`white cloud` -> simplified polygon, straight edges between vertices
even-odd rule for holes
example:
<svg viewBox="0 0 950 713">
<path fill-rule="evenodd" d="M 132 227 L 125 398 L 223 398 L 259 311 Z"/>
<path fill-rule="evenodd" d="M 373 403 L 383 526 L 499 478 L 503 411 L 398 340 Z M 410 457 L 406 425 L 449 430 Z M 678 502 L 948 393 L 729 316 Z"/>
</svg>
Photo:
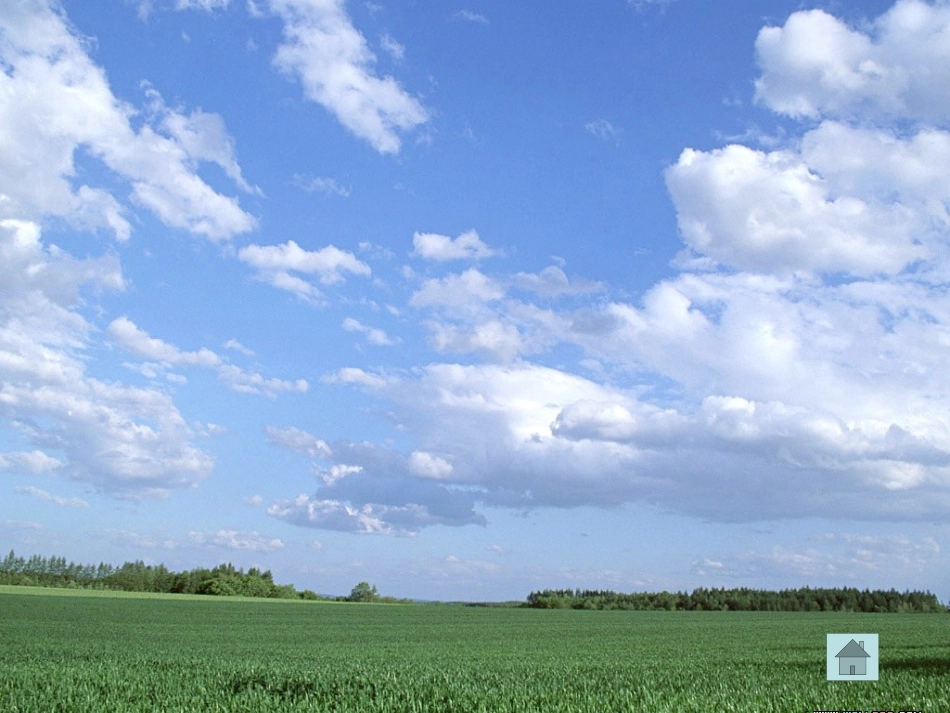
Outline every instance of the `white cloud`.
<svg viewBox="0 0 950 713">
<path fill-rule="evenodd" d="M 334 195 L 345 198 L 349 197 L 353 190 L 348 186 L 341 185 L 337 180 L 331 177 L 310 177 L 299 174 L 295 174 L 293 181 L 295 185 L 307 192 L 314 193 L 322 193 L 326 195 Z"/>
<path fill-rule="evenodd" d="M 194 544 L 214 546 L 227 549 L 257 552 L 270 552 L 281 549 L 285 546 L 282 540 L 275 538 L 269 538 L 256 531 L 249 531 L 245 532 L 226 529 L 221 529 L 210 533 L 195 531 L 189 532 L 189 538 Z"/>
<path fill-rule="evenodd" d="M 490 355 L 501 361 L 509 361 L 528 350 L 520 332 L 516 326 L 497 320 L 489 320 L 476 324 L 463 326 L 434 322 L 430 323 L 430 342 L 437 351 L 444 353 L 481 353 Z"/>
<path fill-rule="evenodd" d="M 52 472 L 62 467 L 63 463 L 59 459 L 52 457 L 41 451 L 36 450 L 29 452 L 14 452 L 0 453 L 0 470 L 19 473 L 39 474 Z"/>
<path fill-rule="evenodd" d="M 385 51 L 396 61 L 402 61 L 405 56 L 405 46 L 400 43 L 387 33 L 380 38 L 380 46 Z"/>
<path fill-rule="evenodd" d="M 224 364 L 219 367 L 218 374 L 221 381 L 237 392 L 265 396 L 269 398 L 274 398 L 283 393 L 306 393 L 309 388 L 309 384 L 305 379 L 287 380 L 271 377 L 265 377 L 255 372 L 246 371 L 232 364 Z"/>
<path fill-rule="evenodd" d="M 420 288 L 411 296 L 409 304 L 414 307 L 435 307 L 455 313 L 469 313 L 480 310 L 483 304 L 501 299 L 505 293 L 504 288 L 494 279 L 474 268 L 470 268 L 463 273 L 450 275 L 444 278 L 435 278 L 427 279 Z"/>
<path fill-rule="evenodd" d="M 811 544 L 775 545 L 764 551 L 756 550 L 716 555 L 714 559 L 707 558 L 694 562 L 691 568 L 692 573 L 703 578 L 713 578 L 719 583 L 731 580 L 769 581 L 781 586 L 797 585 L 804 579 L 817 586 L 840 586 L 841 582 L 849 582 L 854 586 L 864 587 L 870 582 L 886 586 L 896 577 L 904 577 L 931 571 L 940 559 L 940 547 L 932 537 L 911 537 L 907 535 L 875 535 L 828 532 L 808 538 Z"/>
<path fill-rule="evenodd" d="M 143 365 L 142 373 L 151 378 L 156 378 L 166 366 L 195 366 L 216 369 L 220 380 L 233 390 L 242 393 L 261 395 L 271 398 L 286 392 L 306 393 L 310 385 L 303 378 L 292 381 L 265 377 L 255 372 L 248 372 L 233 364 L 225 363 L 219 355 L 206 348 L 191 352 L 186 352 L 167 342 L 150 336 L 125 317 L 119 317 L 109 325 L 108 332 L 113 339 L 136 355 L 154 361 Z M 172 380 L 184 381 L 183 377 L 165 374 Z"/>
<path fill-rule="evenodd" d="M 292 240 L 284 244 L 267 246 L 250 245 L 238 250 L 239 259 L 255 268 L 257 272 L 257 278 L 275 287 L 289 291 L 304 299 L 315 300 L 320 296 L 320 292 L 311 282 L 291 274 L 293 272 L 317 276 L 322 285 L 330 285 L 344 282 L 344 272 L 368 277 L 371 273 L 370 267 L 358 259 L 351 253 L 330 245 L 315 251 L 307 251 Z"/>
<path fill-rule="evenodd" d="M 456 12 L 453 16 L 454 19 L 461 20 L 474 23 L 487 25 L 489 22 L 488 18 L 484 15 L 468 9 L 463 9 Z"/>
<path fill-rule="evenodd" d="M 608 120 L 601 118 L 586 123 L 584 127 L 587 131 L 599 140 L 617 143 L 619 142 L 621 131 Z"/>
<path fill-rule="evenodd" d="M 192 352 L 183 352 L 173 345 L 150 336 L 139 328 L 130 320 L 126 317 L 121 317 L 114 320 L 108 327 L 108 332 L 110 336 L 131 352 L 143 358 L 160 362 L 167 365 L 215 367 L 221 364 L 220 356 L 205 348 Z"/>
<path fill-rule="evenodd" d="M 901 0 L 864 30 L 853 28 L 820 9 L 793 13 L 782 27 L 768 27 L 759 32 L 755 50 L 763 73 L 756 83 L 756 98 L 774 111 L 796 117 L 845 117 L 860 114 L 866 118 L 911 118 L 925 121 L 944 120 L 950 113 L 950 68 L 946 37 L 950 27 L 950 7 L 941 2 L 931 4 L 917 0 Z"/>
<path fill-rule="evenodd" d="M 350 476 L 357 475 L 363 471 L 363 467 L 358 465 L 336 464 L 327 469 L 319 472 L 319 476 L 325 485 L 332 485 L 343 478 Z"/>
<path fill-rule="evenodd" d="M 801 148 L 802 159 L 830 185 L 840 192 L 858 196 L 870 203 L 887 204 L 899 203 L 903 207 L 909 223 L 914 226 L 916 236 L 931 256 L 942 249 L 944 242 L 940 233 L 934 233 L 933 225 L 945 230 L 950 221 L 945 202 L 950 198 L 950 176 L 945 168 L 950 160 L 950 132 L 929 128 L 905 135 L 886 130 L 855 127 L 834 121 L 826 121 L 804 135 Z"/>
<path fill-rule="evenodd" d="M 382 518 L 390 514 L 390 510 L 369 504 L 358 508 L 336 500 L 320 499 L 312 498 L 306 495 L 301 495 L 290 501 L 281 501 L 270 506 L 267 513 L 274 517 L 302 526 L 330 530 L 337 530 L 365 534 L 408 534 L 404 531 L 396 530 Z"/>
<path fill-rule="evenodd" d="M 878 273 L 897 273 L 927 254 L 916 242 L 916 225 L 902 204 L 872 204 L 855 195 L 836 195 L 831 186 L 805 164 L 801 157 L 789 151 L 763 153 L 737 144 L 708 152 L 686 149 L 667 173 L 667 184 L 677 209 L 678 225 L 689 246 L 695 251 L 730 267 L 761 272 L 847 272 L 866 277 Z"/>
<path fill-rule="evenodd" d="M 391 404 L 387 411 L 402 431 L 412 434 L 415 447 L 398 473 L 423 480 L 451 478 L 452 483 L 475 489 L 472 497 L 485 503 L 523 507 L 589 505 L 648 500 L 691 514 L 725 521 L 803 515 L 858 519 L 931 518 L 950 503 L 950 432 L 934 412 L 942 400 L 891 405 L 894 395 L 858 385 L 858 375 L 822 373 L 821 366 L 795 365 L 788 371 L 765 366 L 751 384 L 768 392 L 778 372 L 792 382 L 780 387 L 787 400 L 758 401 L 742 396 L 707 393 L 693 408 L 688 399 L 663 408 L 632 392 L 604 386 L 562 371 L 528 364 L 468 366 L 447 364 L 430 365 L 415 376 L 374 380 L 373 392 Z M 366 477 L 395 472 L 392 460 L 377 462 L 348 453 L 347 461 L 362 464 Z M 724 377 L 733 375 L 740 394 L 747 376 L 746 364 L 726 365 L 717 365 Z M 442 492 L 423 492 L 419 505 L 440 501 Z M 648 333 L 625 345 L 635 358 L 637 342 L 651 340 Z M 660 345 L 660 355 L 676 351 Z M 728 362 L 729 353 L 713 357 Z"/>
<path fill-rule="evenodd" d="M 400 134 L 426 122 L 429 116 L 421 103 L 407 93 L 393 77 L 378 77 L 374 72 L 375 57 L 345 11 L 343 0 L 269 0 L 270 9 L 280 16 L 284 24 L 284 39 L 273 60 L 277 68 L 301 81 L 307 98 L 325 107 L 349 130 L 369 143 L 380 153 L 397 153 L 400 148 Z"/>
<path fill-rule="evenodd" d="M 345 501 L 301 494 L 292 500 L 279 501 L 268 508 L 268 514 L 276 518 L 299 526 L 364 534 L 411 536 L 424 527 L 440 524 L 465 524 L 452 522 L 448 518 L 430 512 L 427 506 L 414 503 L 402 505 L 393 505 L 370 502 L 358 505 Z"/>
<path fill-rule="evenodd" d="M 538 274 L 520 272 L 516 274 L 513 280 L 513 284 L 522 289 L 528 290 L 547 297 L 555 297 L 567 295 L 579 295 L 602 291 L 605 286 L 600 283 L 574 280 L 569 279 L 565 272 L 560 267 L 552 265 L 542 269 Z"/>
<path fill-rule="evenodd" d="M 442 262 L 446 261 L 464 259 L 475 260 L 493 256 L 498 254 L 482 241 L 475 230 L 470 230 L 453 239 L 447 236 L 431 233 L 415 233 L 413 237 L 414 254 L 424 259 Z"/>
<path fill-rule="evenodd" d="M 175 0 L 177 10 L 196 9 L 206 11 L 212 11 L 218 9 L 226 9 L 230 4 L 230 0 Z"/>
<path fill-rule="evenodd" d="M 145 534 L 131 530 L 110 529 L 91 533 L 91 534 L 106 538 L 114 545 L 121 547 L 133 547 L 137 549 L 150 549 L 173 550 L 179 548 L 182 543 L 171 537 L 153 534 Z"/>
<path fill-rule="evenodd" d="M 419 477 L 430 478 L 438 480 L 445 479 L 452 475 L 453 469 L 452 465 L 442 457 L 422 451 L 415 451 L 410 454 L 409 463 L 409 467 L 411 472 Z"/>
<path fill-rule="evenodd" d="M 800 131 L 769 152 L 737 143 L 710 151 L 686 149 L 666 177 L 687 249 L 674 263 L 679 273 L 648 288 L 635 303 L 612 299 L 569 310 L 513 300 L 507 289 L 523 289 L 531 299 L 583 294 L 558 267 L 505 279 L 477 269 L 423 281 L 408 302 L 428 311 L 433 344 L 442 351 L 474 352 L 500 363 L 431 365 L 406 373 L 349 370 L 333 380 L 369 389 L 407 443 L 405 455 L 365 443 L 338 455 L 364 468 L 359 477 L 301 503 L 332 500 L 355 509 L 374 501 L 367 490 L 388 472 L 401 484 L 426 484 L 413 498 L 385 500 L 394 506 L 444 504 L 447 481 L 468 499 L 452 513 L 457 523 L 472 522 L 473 506 L 564 507 L 646 501 L 675 511 L 726 522 L 814 516 L 856 521 L 943 519 L 950 504 L 950 426 L 945 415 L 950 383 L 944 364 L 950 331 L 948 182 L 947 85 L 922 74 L 945 51 L 929 40 L 949 7 L 904 1 L 860 33 L 819 12 L 794 14 L 770 50 L 760 41 L 759 101 L 778 111 L 811 119 Z M 556 345 L 576 346 L 598 364 L 600 383 L 557 369 L 513 359 Z M 752 554 L 746 564 L 807 573 L 831 572 L 832 561 L 781 548 L 766 555 Z M 904 72 L 900 52 L 929 57 L 911 69 L 904 88 L 872 78 L 872 70 L 890 78 Z M 730 559 L 710 554 L 696 567 L 725 576 L 737 566 Z M 448 237 L 438 236 L 415 253 L 462 253 Z M 798 62 L 813 61 L 820 71 L 809 75 Z M 440 475 L 433 457 L 452 467 Z"/>
<path fill-rule="evenodd" d="M 55 471 L 109 493 L 132 498 L 167 495 L 173 489 L 193 487 L 211 471 L 213 459 L 193 445 L 195 434 L 166 394 L 155 390 L 130 387 L 117 382 L 106 383 L 87 375 L 84 355 L 94 329 L 77 311 L 82 288 L 122 290 L 125 283 L 115 257 L 76 259 L 56 248 L 43 246 L 38 228 L 30 222 L 6 220 L 0 222 L 0 387 L 0 414 L 20 439 L 30 443 L 32 448 L 63 464 Z M 21 466 L 53 467 L 51 459 L 21 459 Z"/>
<path fill-rule="evenodd" d="M 0 217 L 39 219 L 49 216 L 61 217 L 81 229 L 107 228 L 123 241 L 131 235 L 130 209 L 105 188 L 82 184 L 75 166 L 77 153 L 98 160 L 129 185 L 132 203 L 146 207 L 168 225 L 216 240 L 251 230 L 257 222 L 234 199 L 216 192 L 196 174 L 196 164 L 208 161 L 219 164 L 243 188 L 247 188 L 234 157 L 233 146 L 218 116 L 197 112 L 187 115 L 165 108 L 155 90 L 146 90 L 151 103 L 149 119 L 138 129 L 133 128 L 134 108 L 114 97 L 104 71 L 93 63 L 61 14 L 44 0 L 32 0 L 0 8 L 0 59 L 8 70 L 0 74 L 0 194 L 7 197 L 0 205 Z"/>
<path fill-rule="evenodd" d="M 669 6 L 678 0 L 627 0 L 628 4 L 635 8 L 638 12 L 642 12 L 651 7 L 657 7 L 664 11 L 667 6 Z"/>
<path fill-rule="evenodd" d="M 213 163 L 222 168 L 227 176 L 245 191 L 260 194 L 260 190 L 249 185 L 244 178 L 236 157 L 235 142 L 228 133 L 222 118 L 218 115 L 196 110 L 187 115 L 166 108 L 161 97 L 154 89 L 149 89 L 148 94 L 153 103 L 151 110 L 161 116 L 161 128 L 180 145 L 191 161 L 205 161 Z"/>
<path fill-rule="evenodd" d="M 342 327 L 345 331 L 361 333 L 365 335 L 368 342 L 378 346 L 390 346 L 398 343 L 400 340 L 389 337 L 383 330 L 366 326 L 354 318 L 348 317 L 343 320 Z"/>
<path fill-rule="evenodd" d="M 70 498 L 65 498 L 51 494 L 49 492 L 33 486 L 25 486 L 14 488 L 15 492 L 31 496 L 41 500 L 47 501 L 62 507 L 72 507 L 85 508 L 89 506 L 88 502 L 78 497 Z"/>
<path fill-rule="evenodd" d="M 302 494 L 294 498 L 276 502 L 267 509 L 269 515 L 300 526 L 369 534 L 411 535 L 423 528 L 439 524 L 453 526 L 485 523 L 485 518 L 474 511 L 475 492 L 469 488 L 456 488 L 453 484 L 444 482 L 451 476 L 453 466 L 443 457 L 430 452 L 417 451 L 407 456 L 390 449 L 363 442 L 337 441 L 330 445 L 299 429 L 267 429 L 272 442 L 309 457 L 321 485 L 314 495 Z M 330 459 L 337 461 L 327 468 L 323 463 Z"/>
<path fill-rule="evenodd" d="M 271 442 L 296 452 L 304 454 L 312 458 L 327 457 L 332 456 L 332 451 L 324 440 L 319 439 L 303 430 L 293 427 L 283 429 L 267 426 L 264 431 Z"/>
<path fill-rule="evenodd" d="M 386 385 L 390 380 L 383 376 L 372 374 L 358 368 L 350 367 L 345 367 L 324 378 L 325 383 L 332 383 L 355 384 L 365 386 L 371 388 L 380 388 Z"/>
<path fill-rule="evenodd" d="M 224 348 L 238 352 L 245 356 L 254 356 L 254 352 L 235 339 L 230 339 L 222 345 Z"/>
</svg>

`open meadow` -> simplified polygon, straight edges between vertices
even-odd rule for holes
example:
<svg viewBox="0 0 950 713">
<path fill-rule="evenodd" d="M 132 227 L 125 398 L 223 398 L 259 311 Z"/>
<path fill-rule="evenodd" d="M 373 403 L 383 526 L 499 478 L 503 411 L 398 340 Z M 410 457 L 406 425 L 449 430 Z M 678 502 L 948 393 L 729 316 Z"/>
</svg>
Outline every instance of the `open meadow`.
<svg viewBox="0 0 950 713">
<path fill-rule="evenodd" d="M 938 713 L 950 712 L 950 616 L 935 614 L 848 614 L 814 613 L 572 611 L 438 605 L 384 605 L 133 595 L 0 588 L 0 709 L 6 713 L 90 712 L 337 711 L 392 713 L 398 711 L 485 712 L 560 711 L 603 713 L 614 711 L 686 712 L 733 711 L 792 713 L 821 710 L 910 710 Z M 825 680 L 825 634 L 850 631 L 879 632 L 881 656 L 879 682 L 829 682 Z"/>
</svg>

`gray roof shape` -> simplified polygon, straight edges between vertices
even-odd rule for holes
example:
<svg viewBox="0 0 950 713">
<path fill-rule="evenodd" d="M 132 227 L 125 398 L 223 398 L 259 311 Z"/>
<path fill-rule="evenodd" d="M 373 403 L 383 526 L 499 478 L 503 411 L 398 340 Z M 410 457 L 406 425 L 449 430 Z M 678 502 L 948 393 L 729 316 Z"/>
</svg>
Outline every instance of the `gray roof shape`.
<svg viewBox="0 0 950 713">
<path fill-rule="evenodd" d="M 836 656 L 837 657 L 851 658 L 858 657 L 869 657 L 871 656 L 852 639 Z"/>
</svg>

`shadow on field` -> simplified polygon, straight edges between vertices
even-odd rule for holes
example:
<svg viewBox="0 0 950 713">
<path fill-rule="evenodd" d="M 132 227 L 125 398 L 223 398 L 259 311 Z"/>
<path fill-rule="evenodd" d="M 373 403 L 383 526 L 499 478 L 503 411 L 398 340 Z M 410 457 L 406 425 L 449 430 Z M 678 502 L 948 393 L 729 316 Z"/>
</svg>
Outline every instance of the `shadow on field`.
<svg viewBox="0 0 950 713">
<path fill-rule="evenodd" d="M 233 677 L 228 687 L 233 695 L 238 695 L 249 692 L 263 692 L 282 700 L 293 701 L 303 698 L 309 698 L 323 688 L 313 681 L 296 678 L 270 678 L 264 675 L 256 674 L 244 674 Z"/>
<path fill-rule="evenodd" d="M 881 666 L 882 670 L 889 671 L 895 670 L 904 671 L 915 674 L 934 676 L 945 676 L 950 675 L 950 659 L 946 658 L 930 657 L 924 657 L 891 661 L 882 661 Z"/>
</svg>

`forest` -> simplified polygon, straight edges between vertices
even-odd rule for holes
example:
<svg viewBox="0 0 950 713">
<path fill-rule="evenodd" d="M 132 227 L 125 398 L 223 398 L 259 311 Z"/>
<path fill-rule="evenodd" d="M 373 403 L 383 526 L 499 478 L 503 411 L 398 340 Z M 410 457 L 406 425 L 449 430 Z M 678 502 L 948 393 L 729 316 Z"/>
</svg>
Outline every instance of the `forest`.
<svg viewBox="0 0 950 713">
<path fill-rule="evenodd" d="M 146 565 L 143 561 L 128 562 L 118 567 L 103 563 L 97 565 L 69 563 L 64 557 L 34 555 L 28 558 L 18 557 L 12 549 L 0 563 L 0 584 L 31 586 L 81 588 L 139 592 L 197 594 L 224 596 L 241 596 L 292 599 L 320 599 L 317 594 L 309 590 L 298 592 L 292 584 L 280 585 L 275 583 L 271 572 L 251 568 L 245 572 L 229 563 L 217 566 L 212 569 L 199 568 L 180 572 L 171 571 L 163 565 Z"/>
<path fill-rule="evenodd" d="M 837 612 L 923 613 L 947 612 L 948 608 L 941 604 L 935 595 L 929 592 L 840 588 L 803 588 L 772 591 L 744 588 L 698 588 L 689 593 L 682 592 L 638 593 L 625 594 L 607 590 L 549 589 L 530 593 L 524 606 L 536 608 L 609 610 L 622 609 L 635 610 L 734 611 Z"/>
<path fill-rule="evenodd" d="M 329 600 L 347 602 L 380 603 L 408 603 L 412 600 L 380 595 L 375 585 L 362 581 L 355 585 L 347 596 L 326 597 L 309 590 L 298 591 L 293 584 L 276 584 L 270 571 L 251 567 L 246 572 L 230 563 L 221 564 L 212 569 L 200 568 L 179 572 L 171 571 L 164 564 L 148 565 L 141 561 L 127 562 L 118 567 L 104 563 L 83 565 L 67 561 L 65 557 L 32 555 L 28 558 L 18 556 L 12 549 L 0 563 L 0 585 L 29 586 L 178 594 L 192 594 L 218 596 L 235 596 L 280 599 Z"/>
</svg>

